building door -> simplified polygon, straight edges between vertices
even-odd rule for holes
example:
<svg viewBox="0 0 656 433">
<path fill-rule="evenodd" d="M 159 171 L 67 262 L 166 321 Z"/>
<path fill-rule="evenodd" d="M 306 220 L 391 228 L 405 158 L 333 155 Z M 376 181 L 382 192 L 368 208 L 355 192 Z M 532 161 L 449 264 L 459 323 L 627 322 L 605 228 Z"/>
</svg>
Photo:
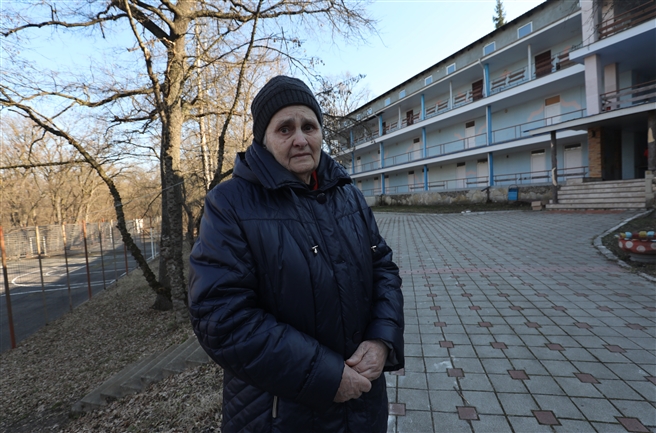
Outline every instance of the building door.
<svg viewBox="0 0 656 433">
<path fill-rule="evenodd" d="M 472 83 L 472 98 L 474 102 L 483 98 L 483 80 L 479 80 L 479 81 Z"/>
<path fill-rule="evenodd" d="M 555 124 L 560 123 L 561 119 L 560 115 L 561 111 L 560 96 L 558 95 L 553 97 L 545 99 L 545 106 L 544 115 L 546 127 L 547 126 Z"/>
<path fill-rule="evenodd" d="M 535 77 L 538 78 L 545 76 L 551 73 L 552 69 L 551 58 L 551 54 L 550 50 L 547 51 L 536 56 L 535 57 Z"/>
<path fill-rule="evenodd" d="M 406 122 L 407 126 L 409 126 L 413 124 L 413 110 L 411 110 L 406 113 Z"/>
<path fill-rule="evenodd" d="M 531 152 L 531 183 L 542 183 L 548 181 L 546 169 L 546 154 L 545 150 L 537 150 Z"/>
<path fill-rule="evenodd" d="M 480 188 L 480 186 L 488 186 L 488 181 L 489 174 L 488 159 L 479 159 L 477 162 L 477 184 Z"/>
<path fill-rule="evenodd" d="M 463 162 L 457 164 L 456 173 L 456 188 L 465 188 L 466 182 L 466 164 Z"/>
<path fill-rule="evenodd" d="M 475 147 L 475 136 L 476 132 L 475 125 L 475 121 L 470 121 L 472 122 L 467 122 L 465 126 L 465 149 L 472 148 L 470 147 Z"/>
<path fill-rule="evenodd" d="M 583 177 L 582 168 L 582 159 L 581 144 L 565 146 L 564 157 L 564 174 L 565 179 L 578 178 Z"/>
<path fill-rule="evenodd" d="M 362 167 L 361 166 L 361 157 L 357 157 L 355 163 L 355 172 L 358 173 L 360 172 Z"/>
<path fill-rule="evenodd" d="M 379 177 L 375 177 L 374 180 L 374 195 L 382 194 L 381 193 L 381 184 L 380 179 Z"/>
</svg>

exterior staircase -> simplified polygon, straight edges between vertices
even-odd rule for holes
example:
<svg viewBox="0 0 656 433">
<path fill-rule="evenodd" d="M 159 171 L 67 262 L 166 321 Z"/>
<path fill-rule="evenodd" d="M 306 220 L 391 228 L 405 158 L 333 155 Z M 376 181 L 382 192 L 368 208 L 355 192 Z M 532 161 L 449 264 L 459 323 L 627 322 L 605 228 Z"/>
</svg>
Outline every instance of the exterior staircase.
<svg viewBox="0 0 656 433">
<path fill-rule="evenodd" d="M 579 179 L 571 181 L 561 187 L 558 193 L 558 204 L 546 204 L 547 210 L 571 210 L 594 209 L 645 209 L 650 201 L 653 201 L 652 177 L 644 179 L 592 182 L 583 182 Z"/>
<path fill-rule="evenodd" d="M 198 342 L 197 337 L 193 336 L 182 344 L 170 347 L 161 352 L 149 356 L 133 364 L 129 365 L 106 381 L 90 393 L 74 404 L 72 408 L 73 413 L 81 413 L 103 408 L 110 402 L 141 391 L 150 384 L 161 380 L 171 375 L 179 373 L 189 368 L 209 363 L 210 359 Z"/>
</svg>

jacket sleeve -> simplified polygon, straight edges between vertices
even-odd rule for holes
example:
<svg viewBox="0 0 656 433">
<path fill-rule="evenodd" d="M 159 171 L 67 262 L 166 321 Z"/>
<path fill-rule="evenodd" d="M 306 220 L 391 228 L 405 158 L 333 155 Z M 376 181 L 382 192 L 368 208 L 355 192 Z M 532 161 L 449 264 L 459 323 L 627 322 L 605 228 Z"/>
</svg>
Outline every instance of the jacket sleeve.
<svg viewBox="0 0 656 433">
<path fill-rule="evenodd" d="M 404 327 L 402 283 L 398 267 L 393 261 L 393 255 L 392 251 L 380 234 L 372 211 L 358 190 L 358 197 L 363 213 L 363 217 L 367 219 L 366 225 L 369 230 L 372 243 L 376 247 L 372 255 L 373 269 L 373 294 L 372 319 L 367 328 L 365 335 L 365 340 L 372 340 L 379 339 L 385 342 L 390 350 L 388 358 L 383 371 L 394 371 L 404 367 L 404 342 L 403 337 Z"/>
<path fill-rule="evenodd" d="M 240 379 L 251 385 L 275 395 L 301 403 L 318 410 L 323 410 L 331 405 L 341 381 L 344 362 L 340 356 L 309 336 L 286 324 L 278 322 L 273 315 L 258 307 L 257 286 L 258 282 L 252 255 L 239 219 L 227 198 L 215 189 L 207 196 L 199 236 L 190 256 L 189 309 L 193 328 L 201 344 L 213 360 Z"/>
</svg>

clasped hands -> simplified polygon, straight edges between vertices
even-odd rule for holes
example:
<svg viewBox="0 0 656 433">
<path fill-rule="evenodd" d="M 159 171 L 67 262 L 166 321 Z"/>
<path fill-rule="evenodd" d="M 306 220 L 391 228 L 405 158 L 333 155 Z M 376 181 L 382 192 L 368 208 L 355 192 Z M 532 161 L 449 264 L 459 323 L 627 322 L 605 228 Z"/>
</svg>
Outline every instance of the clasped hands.
<svg viewBox="0 0 656 433">
<path fill-rule="evenodd" d="M 362 342 L 351 357 L 345 361 L 344 368 L 340 385 L 333 402 L 340 403 L 353 399 L 359 398 L 362 393 L 370 391 L 371 387 L 371 381 L 377 379 L 381 374 L 390 349 L 381 341 L 377 340 L 368 340 Z"/>
</svg>

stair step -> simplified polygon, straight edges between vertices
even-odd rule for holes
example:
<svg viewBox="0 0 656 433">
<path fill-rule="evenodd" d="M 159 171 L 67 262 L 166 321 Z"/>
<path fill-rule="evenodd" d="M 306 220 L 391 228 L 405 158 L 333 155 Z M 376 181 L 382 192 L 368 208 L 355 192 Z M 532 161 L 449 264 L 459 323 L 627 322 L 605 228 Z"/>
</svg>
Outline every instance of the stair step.
<svg viewBox="0 0 656 433">
<path fill-rule="evenodd" d="M 645 209 L 645 203 L 629 203 L 613 205 L 605 204 L 601 203 L 585 204 L 574 203 L 564 204 L 558 203 L 560 204 L 547 204 L 546 206 L 547 210 L 569 210 L 600 209 Z"/>
<path fill-rule="evenodd" d="M 163 373 L 163 368 L 171 362 L 179 353 L 187 342 L 183 343 L 183 344 L 171 346 L 169 351 L 168 349 L 158 357 L 158 362 L 142 375 L 141 378 L 142 385 L 145 387 L 154 382 L 160 381 L 164 378 Z"/>
<path fill-rule="evenodd" d="M 144 365 L 130 376 L 126 378 L 126 380 L 122 382 L 120 386 L 122 391 L 127 395 L 140 392 L 144 387 L 142 377 L 150 372 L 153 367 L 157 365 L 162 356 L 166 356 L 178 346 L 173 345 L 168 348 L 159 354 L 152 360 Z"/>
<path fill-rule="evenodd" d="M 187 367 L 194 367 L 206 364 L 210 362 L 210 358 L 205 351 L 199 344 L 199 347 L 191 354 L 187 357 L 186 362 Z"/>
<path fill-rule="evenodd" d="M 137 362 L 128 365 L 119 372 L 108 379 L 90 393 L 85 396 L 79 401 L 74 404 L 72 410 L 75 413 L 79 413 L 86 412 L 101 408 L 105 406 L 109 400 L 116 399 L 122 397 L 120 390 L 120 384 L 127 377 L 157 356 L 157 354 L 153 354 Z"/>
<path fill-rule="evenodd" d="M 185 370 L 187 357 L 193 353 L 200 345 L 196 337 L 192 336 L 176 350 L 176 356 L 170 360 L 170 362 L 162 368 L 162 374 L 164 378 L 181 372 Z"/>
<path fill-rule="evenodd" d="M 558 203 L 581 203 L 579 204 L 595 203 L 616 205 L 629 204 L 645 204 L 645 199 L 643 198 L 620 199 L 616 198 L 579 198 L 561 197 L 559 194 L 558 199 Z"/>
<path fill-rule="evenodd" d="M 629 199 L 638 200 L 645 200 L 645 192 L 638 192 L 624 193 L 620 195 L 616 194 L 608 194 L 596 193 L 586 194 L 579 192 L 576 193 L 559 191 L 558 194 L 559 199 L 561 198 L 576 199 L 581 198 L 602 199 L 625 200 Z"/>
</svg>

